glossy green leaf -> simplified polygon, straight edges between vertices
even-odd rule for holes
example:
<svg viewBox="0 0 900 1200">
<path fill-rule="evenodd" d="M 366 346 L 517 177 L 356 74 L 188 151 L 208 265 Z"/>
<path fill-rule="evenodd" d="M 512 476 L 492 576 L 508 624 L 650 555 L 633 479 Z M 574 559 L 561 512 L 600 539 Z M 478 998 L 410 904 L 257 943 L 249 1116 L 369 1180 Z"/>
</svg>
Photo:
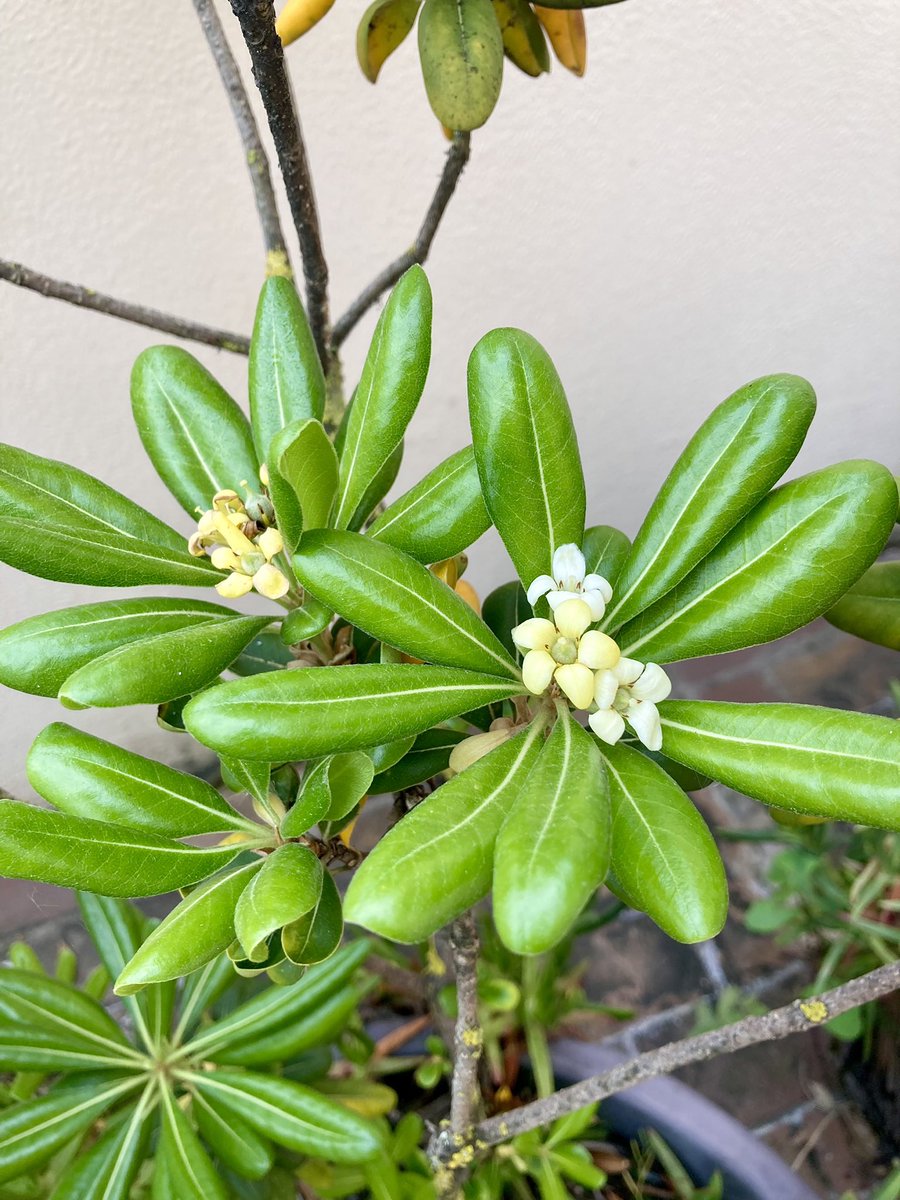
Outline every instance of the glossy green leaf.
<svg viewBox="0 0 900 1200">
<path fill-rule="evenodd" d="M 303 916 L 316 906 L 322 889 L 323 869 L 321 862 L 308 847 L 289 841 L 265 858 L 261 869 L 256 872 L 239 897 L 234 914 L 234 931 L 249 960 L 259 961 L 265 957 L 267 939 L 283 926 Z"/>
<path fill-rule="evenodd" d="M 293 1151 L 337 1162 L 360 1162 L 373 1157 L 380 1148 L 379 1132 L 371 1123 L 299 1083 L 251 1072 L 233 1072 L 218 1070 L 191 1077 L 200 1094 L 213 1096 L 222 1107 L 238 1114 L 244 1121 L 277 1143 Z"/>
<path fill-rule="evenodd" d="M 366 489 L 354 515 L 347 527 L 353 531 L 361 530 L 392 487 L 398 476 L 404 453 L 404 443 L 402 440 L 388 456 Z"/>
<path fill-rule="evenodd" d="M 216 678 L 270 621 L 268 617 L 234 617 L 227 620 L 208 621 L 122 645 L 80 667 L 69 676 L 60 688 L 59 697 L 63 703 L 77 707 L 111 707 L 138 704 L 159 704 L 199 690 Z"/>
<path fill-rule="evenodd" d="M 375 776 L 371 783 L 371 794 L 375 795 L 399 792 L 431 779 L 447 769 L 450 755 L 454 749 L 467 735 L 459 731 L 444 729 L 427 730 L 418 736 L 410 750 L 393 766 Z"/>
<path fill-rule="evenodd" d="M 133 367 L 131 382 L 132 409 L 142 443 L 159 476 L 192 519 L 212 506 L 213 497 L 219 490 L 232 489 L 240 493 L 243 480 L 253 489 L 258 487 L 258 466 L 249 424 L 241 409 L 200 362 L 185 350 L 171 345 L 152 346 L 139 355 Z"/>
<path fill-rule="evenodd" d="M 234 984 L 234 975 L 228 955 L 222 954 L 185 978 L 180 994 L 177 1029 L 178 1040 L 184 1040 L 198 1025 L 206 1009 L 212 1006 Z M 137 998 L 153 994 L 153 988 L 137 994 Z"/>
<path fill-rule="evenodd" d="M 27 761 L 28 778 L 34 789 L 54 806 L 67 813 L 153 831 L 176 838 L 193 835 L 246 828 L 247 823 L 205 781 L 126 750 L 63 723 L 54 723 L 43 730 L 32 745 Z"/>
<path fill-rule="evenodd" d="M 612 818 L 612 851 L 609 887 L 632 907 L 644 912 L 671 937 L 683 943 L 694 943 L 714 937 L 724 925 L 728 906 L 728 889 L 722 860 L 707 826 L 693 805 L 677 785 L 659 766 L 629 747 L 622 745 L 602 746 L 608 772 Z"/>
<path fill-rule="evenodd" d="M 586 572 L 600 575 L 615 587 L 624 565 L 631 551 L 631 542 L 625 534 L 611 526 L 600 525 L 589 527 L 585 531 L 582 547 L 586 563 Z"/>
<path fill-rule="evenodd" d="M 515 953 L 529 955 L 547 952 L 565 936 L 588 900 L 606 876 L 610 860 L 610 807 L 604 762 L 595 741 L 567 714 L 561 715 L 512 806 L 497 838 L 493 877 L 493 911 L 498 932 L 505 945 Z"/>
<path fill-rule="evenodd" d="M 171 1194 L 181 1200 L 229 1200 L 229 1193 L 186 1116 L 167 1086 L 161 1089 L 162 1105 L 162 1129 L 157 1157 L 165 1160 L 165 1171 L 168 1176 Z"/>
<path fill-rule="evenodd" d="M 418 23 L 419 51 L 425 87 L 432 110 L 443 126 L 454 131 L 469 131 L 482 126 L 491 114 L 499 98 L 503 69 L 503 43 L 491 0 L 425 0 Z"/>
<path fill-rule="evenodd" d="M 122 970 L 116 981 L 115 990 L 118 995 L 133 994 L 147 985 L 181 977 L 199 968 L 223 952 L 235 938 L 235 908 L 244 890 L 263 866 L 264 859 L 255 859 L 234 869 L 224 871 L 194 888 L 150 934 Z"/>
<path fill-rule="evenodd" d="M 186 538 L 129 499 L 79 469 L 0 443 L 0 559 L 29 574 L 58 581 L 109 586 L 168 584 L 207 586 L 220 577 L 208 561 L 194 558 L 188 553 Z"/>
<path fill-rule="evenodd" d="M 261 805 L 265 812 L 272 812 L 269 800 L 271 764 L 264 762 L 254 762 L 222 756 L 220 760 L 222 771 L 222 781 L 234 794 L 248 794 Z"/>
<path fill-rule="evenodd" d="M 258 460 L 269 464 L 270 446 L 274 437 L 289 425 L 310 418 L 321 420 L 324 412 L 326 389 L 324 374 L 305 312 L 293 282 L 284 276 L 269 276 L 260 292 L 250 350 L 248 376 L 251 424 Z"/>
<path fill-rule="evenodd" d="M 684 792 L 692 792 L 701 790 L 709 785 L 712 781 L 711 777 L 687 767 L 662 753 L 648 750 L 637 738 L 626 735 L 622 740 L 622 744 L 628 745 L 650 759 L 663 769 L 677 784 Z"/>
<path fill-rule="evenodd" d="M 511 581 L 497 588 L 486 597 L 482 605 L 482 618 L 498 638 L 508 652 L 517 659 L 521 657 L 521 653 L 513 642 L 511 632 L 517 625 L 533 616 L 532 608 L 528 603 L 525 591 L 518 581 Z"/>
<path fill-rule="evenodd" d="M 271 1169 L 274 1159 L 274 1152 L 270 1142 L 245 1123 L 236 1113 L 225 1110 L 218 1104 L 213 1095 L 195 1092 L 192 1097 L 192 1111 L 200 1133 L 205 1141 L 226 1165 L 243 1177 L 251 1179 L 262 1179 Z"/>
<path fill-rule="evenodd" d="M 229 863 L 239 848 L 196 848 L 147 832 L 51 811 L 10 800 L 0 800 L 0 874 L 94 891 L 105 896 L 147 896 L 161 894 L 199 881 Z"/>
<path fill-rule="evenodd" d="M 338 459 L 333 445 L 320 421 L 310 419 L 290 425 L 275 436 L 270 447 L 269 464 L 269 490 L 276 510 L 278 526 L 290 551 L 296 547 L 304 530 L 316 529 L 327 525 L 335 499 L 338 483 Z"/>
<path fill-rule="evenodd" d="M 330 804 L 326 814 L 327 819 L 334 821 L 340 820 L 353 810 L 369 792 L 374 775 L 374 765 L 370 755 L 358 751 L 332 755 L 328 771 L 328 780 L 330 795 Z"/>
<path fill-rule="evenodd" d="M 295 660 L 287 644 L 283 642 L 280 633 L 273 630 L 266 630 L 248 644 L 237 658 L 230 664 L 229 669 L 241 677 L 283 669 Z"/>
<path fill-rule="evenodd" d="M 510 678 L 518 673 L 507 651 L 465 601 L 424 566 L 397 549 L 359 534 L 334 530 L 319 530 L 306 535 L 293 560 L 295 572 L 303 585 L 323 603 L 337 611 L 355 626 L 408 654 L 439 665 L 464 667 Z"/>
<path fill-rule="evenodd" d="M 870 565 L 884 545 L 893 527 L 897 493 L 892 475 L 878 464 L 859 461 L 839 464 L 797 479 L 773 491 L 674 589 L 624 627 L 616 637 L 625 656 L 665 663 L 697 656 L 731 651 L 773 640 L 803 626 L 825 612 Z"/>
<path fill-rule="evenodd" d="M 351 1019 L 357 1015 L 362 999 L 378 984 L 371 977 L 366 983 L 348 986 L 328 998 L 315 1010 L 296 1021 L 264 1036 L 218 1052 L 216 1062 L 228 1066 L 263 1067 L 271 1071 L 272 1063 L 289 1063 L 310 1050 L 336 1041 Z"/>
<path fill-rule="evenodd" d="M 415 742 L 415 736 L 411 736 L 378 745 L 366 751 L 373 763 L 376 774 L 385 771 L 399 761 L 413 746 Z"/>
<path fill-rule="evenodd" d="M 133 957 L 146 935 L 148 923 L 140 912 L 125 900 L 80 892 L 77 896 L 82 919 L 110 979 L 115 980 L 129 960 Z M 156 1051 L 163 1038 L 170 1035 L 171 1015 L 169 1009 L 169 996 L 164 988 L 157 987 L 147 990 L 136 996 L 125 997 L 123 1001 L 138 1034 L 146 1046 Z"/>
<path fill-rule="evenodd" d="M 828 621 L 840 629 L 871 642 L 900 651 L 900 560 L 874 564 L 825 616 Z"/>
<path fill-rule="evenodd" d="M 368 856 L 352 880 L 345 901 L 345 919 L 398 942 L 413 943 L 422 941 L 485 896 L 490 889 L 496 837 L 537 758 L 540 747 L 539 730 L 533 728 L 487 754 L 437 790 L 396 824 Z"/>
<path fill-rule="evenodd" d="M 287 648 L 314 638 L 331 624 L 335 613 L 310 596 L 306 596 L 303 605 L 290 611 L 282 623 L 281 639 Z"/>
<path fill-rule="evenodd" d="M 267 973 L 285 962 L 286 958 L 281 942 L 280 931 L 276 931 L 261 945 L 258 957 L 252 959 L 247 957 L 241 944 L 237 939 L 228 947 L 227 954 L 236 973 L 243 978 L 255 978 Z"/>
<path fill-rule="evenodd" d="M 72 1139 L 80 1135 L 115 1102 L 137 1087 L 140 1081 L 136 1079 L 124 1082 L 120 1080 L 101 1088 L 94 1083 L 82 1087 L 57 1088 L 45 1096 L 12 1107 L 0 1114 L 0 1183 L 15 1179 L 47 1161 Z"/>
<path fill-rule="evenodd" d="M 280 829 L 281 835 L 286 838 L 298 837 L 325 818 L 331 804 L 331 790 L 329 784 L 329 776 L 333 755 L 307 764 L 299 792 L 295 801 L 281 822 Z"/>
<path fill-rule="evenodd" d="M 265 761 L 298 761 L 322 756 L 336 750 L 363 749 L 367 746 L 413 735 L 472 708 L 512 696 L 521 689 L 521 684 L 474 672 L 432 666 L 376 664 L 280 672 L 227 683 L 195 697 L 185 710 L 187 728 L 199 741 L 217 751 Z"/>
<path fill-rule="evenodd" d="M 678 459 L 648 513 L 621 574 L 603 626 L 614 630 L 657 600 L 688 574 L 755 505 L 767 494 L 797 455 L 815 412 L 815 394 L 807 382 L 793 375 L 772 375 L 746 385 L 714 409 Z"/>
<path fill-rule="evenodd" d="M 322 888 L 315 907 L 299 919 L 282 928 L 282 944 L 287 957 L 296 964 L 305 966 L 323 962 L 337 950 L 343 934 L 343 914 L 341 900 L 332 875 L 326 871 L 322 880 Z"/>
<path fill-rule="evenodd" d="M 190 1043 L 190 1052 L 195 1058 L 202 1053 L 203 1057 L 215 1060 L 225 1049 L 262 1039 L 280 1028 L 294 1025 L 308 1014 L 315 1012 L 331 997 L 342 989 L 371 951 L 370 942 L 362 939 L 344 947 L 327 961 L 311 969 L 298 984 L 287 989 L 270 988 L 247 1001 L 199 1033 Z"/>
<path fill-rule="evenodd" d="M 139 1055 L 127 1042 L 119 1027 L 96 1001 L 64 983 L 29 971 L 4 968 L 0 973 L 0 1069 L 5 1071 L 34 1070 L 72 1072 L 91 1070 L 132 1070 L 140 1067 Z"/>
<path fill-rule="evenodd" d="M 52 1194 L 52 1200 L 128 1200 L 134 1182 L 145 1158 L 151 1126 L 150 1113 L 157 1092 L 153 1083 L 146 1085 L 143 1097 L 133 1108 L 118 1116 L 116 1120 L 89 1149 L 81 1150 L 63 1174 Z"/>
<path fill-rule="evenodd" d="M 665 702 L 659 707 L 663 723 L 663 748 L 669 756 L 759 800 L 790 811 L 900 830 L 900 723 L 888 718 L 796 704 L 744 704 L 690 700 Z"/>
<path fill-rule="evenodd" d="M 585 488 L 575 431 L 562 384 L 546 351 L 535 339 L 517 329 L 497 329 L 484 336 L 471 353 L 468 369 L 469 408 L 475 455 L 486 506 L 526 589 L 537 576 L 550 572 L 553 553 L 558 546 L 570 543 L 581 544 L 584 532 Z"/>
<path fill-rule="evenodd" d="M 65 679 L 81 667 L 116 648 L 167 632 L 189 629 L 234 618 L 234 612 L 221 606 L 200 601 L 165 599 L 140 599 L 111 601 L 68 608 L 25 619 L 0 631 L 0 682 L 18 690 L 45 696 L 56 696 Z"/>
<path fill-rule="evenodd" d="M 378 321 L 348 418 L 340 462 L 340 489 L 334 524 L 338 529 L 351 526 L 372 482 L 401 441 L 423 391 L 431 353 L 431 293 L 427 278 L 420 267 L 414 266 L 405 273 L 394 288 Z"/>
<path fill-rule="evenodd" d="M 367 530 L 368 535 L 395 547 L 423 563 L 439 562 L 457 555 L 473 544 L 489 528 L 490 520 L 483 499 L 472 446 L 467 446 L 442 462 L 413 487 L 390 505 Z"/>
</svg>

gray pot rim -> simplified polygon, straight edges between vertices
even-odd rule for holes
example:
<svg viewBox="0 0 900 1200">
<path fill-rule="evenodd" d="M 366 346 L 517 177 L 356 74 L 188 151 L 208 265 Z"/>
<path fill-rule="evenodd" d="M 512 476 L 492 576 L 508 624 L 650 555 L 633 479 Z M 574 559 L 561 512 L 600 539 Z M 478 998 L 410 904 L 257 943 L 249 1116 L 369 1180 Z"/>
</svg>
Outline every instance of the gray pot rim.
<svg viewBox="0 0 900 1200">
<path fill-rule="evenodd" d="M 696 1183 L 704 1184 L 718 1168 L 724 1178 L 726 1200 L 822 1200 L 780 1157 L 737 1120 L 689 1086 L 665 1075 L 636 1085 L 604 1100 L 600 1111 L 618 1133 L 629 1138 L 650 1127 L 669 1144 Z M 571 1084 L 606 1071 L 626 1059 L 621 1052 L 593 1043 L 564 1038 L 551 1041 L 551 1056 L 559 1079 Z"/>
</svg>

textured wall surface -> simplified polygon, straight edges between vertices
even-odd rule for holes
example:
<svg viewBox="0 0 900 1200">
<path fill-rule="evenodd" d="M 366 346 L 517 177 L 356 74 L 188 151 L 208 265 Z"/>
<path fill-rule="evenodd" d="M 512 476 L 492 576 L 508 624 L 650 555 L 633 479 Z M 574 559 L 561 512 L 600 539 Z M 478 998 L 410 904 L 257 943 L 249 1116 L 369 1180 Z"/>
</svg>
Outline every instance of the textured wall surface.
<svg viewBox="0 0 900 1200">
<path fill-rule="evenodd" d="M 900 457 L 897 381 L 900 376 L 900 228 L 896 207 L 900 176 L 900 9 L 890 0 L 634 0 L 588 14 L 589 68 L 581 81 L 558 69 L 536 82 L 508 69 L 499 109 L 473 140 L 473 158 L 428 264 L 435 295 L 435 346 L 430 382 L 409 438 L 406 484 L 466 440 L 465 365 L 470 346 L 492 325 L 518 324 L 542 339 L 554 357 L 575 411 L 588 480 L 590 517 L 634 531 L 674 457 L 708 410 L 738 386 L 763 373 L 788 369 L 808 376 L 820 395 L 820 413 L 795 469 L 808 470 L 845 456 Z M 189 0 L 121 0 L 113 6 L 77 0 L 40 7 L 0 0 L 0 253 L 42 271 L 228 328 L 249 331 L 262 265 L 261 245 L 237 135 Z M 363 1 L 340 0 L 324 23 L 288 52 L 313 166 L 333 281 L 332 306 L 338 314 L 367 280 L 411 239 L 427 203 L 447 147 L 425 100 L 412 39 L 387 65 L 375 89 L 359 73 L 352 45 Z M 92 471 L 177 524 L 182 518 L 142 455 L 127 401 L 130 364 L 154 334 L 0 284 L 0 437 Z M 0 785 L 25 795 L 23 757 L 37 729 L 61 714 L 55 702 L 4 693 L 0 730 Z M 2 624 L 97 595 L 89 590 L 38 582 L 1 567 Z M 154 731 L 152 713 L 75 714 L 77 724 L 177 758 L 188 745 Z M 246 361 L 201 348 L 194 351 L 241 398 L 245 393 Z M 484 588 L 508 575 L 492 540 L 484 539 L 472 576 Z M 347 345 L 348 377 L 356 375 L 374 320 L 374 313 Z"/>
</svg>

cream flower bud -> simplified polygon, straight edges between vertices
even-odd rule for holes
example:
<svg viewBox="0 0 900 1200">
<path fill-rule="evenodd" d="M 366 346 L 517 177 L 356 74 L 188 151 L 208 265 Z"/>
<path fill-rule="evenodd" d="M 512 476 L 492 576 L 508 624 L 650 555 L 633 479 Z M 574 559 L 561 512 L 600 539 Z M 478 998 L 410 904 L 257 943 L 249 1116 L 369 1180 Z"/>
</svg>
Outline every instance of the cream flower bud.
<svg viewBox="0 0 900 1200">
<path fill-rule="evenodd" d="M 511 728 L 503 728 L 471 736 L 456 745 L 450 756 L 449 763 L 450 769 L 457 773 L 462 771 L 509 739 L 513 732 Z"/>
<path fill-rule="evenodd" d="M 589 630 L 580 638 L 578 653 L 578 662 L 582 663 L 593 670 L 605 670 L 615 667 L 621 657 L 618 645 L 611 637 L 604 633 L 594 630 Z"/>
<path fill-rule="evenodd" d="M 557 666 L 556 662 L 546 650 L 540 649 L 530 650 L 525 656 L 522 665 L 523 681 L 527 689 L 535 695 L 541 695 L 549 685 Z"/>
<path fill-rule="evenodd" d="M 241 597 L 247 594 L 253 587 L 253 580 L 248 576 L 238 572 L 234 572 L 225 579 L 216 584 L 216 590 L 222 597 L 232 599 Z"/>
<path fill-rule="evenodd" d="M 556 626 L 552 621 L 541 618 L 531 618 L 516 626 L 511 633 L 514 644 L 523 650 L 548 649 L 555 641 L 558 635 Z"/>
<path fill-rule="evenodd" d="M 588 718 L 588 724 L 599 739 L 612 746 L 618 742 L 625 730 L 625 723 L 620 714 L 610 708 L 602 709 L 591 714 Z"/>
<path fill-rule="evenodd" d="M 240 561 L 237 556 L 226 546 L 219 545 L 214 548 L 210 555 L 213 566 L 221 570 L 240 571 Z"/>
<path fill-rule="evenodd" d="M 252 585 L 259 593 L 272 600 L 277 600 L 286 594 L 290 586 L 288 579 L 281 571 L 270 563 L 266 563 L 253 575 Z"/>
<path fill-rule="evenodd" d="M 559 666 L 556 670 L 554 678 L 561 689 L 577 709 L 587 710 L 590 706 L 594 699 L 594 674 L 588 667 L 578 663 Z"/>
<path fill-rule="evenodd" d="M 256 539 L 256 544 L 264 555 L 268 562 L 283 551 L 284 547 L 283 537 L 277 528 L 270 526 Z"/>
<path fill-rule="evenodd" d="M 584 600 L 578 598 L 565 601 L 554 611 L 554 619 L 556 627 L 563 636 L 572 639 L 579 639 L 591 623 L 593 619 L 590 607 Z"/>
</svg>

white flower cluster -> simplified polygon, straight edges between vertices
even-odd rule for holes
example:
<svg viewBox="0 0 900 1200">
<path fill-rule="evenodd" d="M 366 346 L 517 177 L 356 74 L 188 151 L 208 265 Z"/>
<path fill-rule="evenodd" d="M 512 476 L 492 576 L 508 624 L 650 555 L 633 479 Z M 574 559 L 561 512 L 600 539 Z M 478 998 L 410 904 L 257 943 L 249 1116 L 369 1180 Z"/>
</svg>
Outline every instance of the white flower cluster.
<svg viewBox="0 0 900 1200">
<path fill-rule="evenodd" d="M 216 585 L 216 590 L 225 598 L 238 598 L 253 589 L 270 599 L 280 599 L 289 589 L 289 578 L 271 561 L 284 550 L 282 535 L 272 524 L 260 530 L 259 525 L 247 511 L 244 503 L 235 491 L 225 490 L 214 495 L 213 507 L 201 516 L 196 531 L 188 541 L 190 553 L 197 557 L 208 555 L 215 567 L 231 573 Z"/>
<path fill-rule="evenodd" d="M 585 574 L 586 564 L 579 547 L 570 544 L 559 547 L 553 556 L 553 576 L 539 576 L 526 592 L 532 606 L 546 594 L 553 619 L 534 617 L 523 622 L 511 632 L 515 644 L 525 653 L 522 666 L 524 686 L 538 696 L 555 684 L 576 709 L 589 711 L 588 724 L 600 739 L 612 745 L 622 737 L 627 723 L 645 746 L 653 752 L 662 749 L 661 724 L 656 704 L 670 694 L 671 682 L 661 666 L 621 657 L 620 648 L 610 636 L 589 627 L 601 619 L 613 592 L 610 584 L 598 574 Z"/>
</svg>

